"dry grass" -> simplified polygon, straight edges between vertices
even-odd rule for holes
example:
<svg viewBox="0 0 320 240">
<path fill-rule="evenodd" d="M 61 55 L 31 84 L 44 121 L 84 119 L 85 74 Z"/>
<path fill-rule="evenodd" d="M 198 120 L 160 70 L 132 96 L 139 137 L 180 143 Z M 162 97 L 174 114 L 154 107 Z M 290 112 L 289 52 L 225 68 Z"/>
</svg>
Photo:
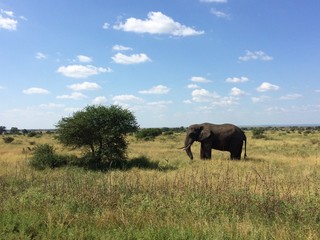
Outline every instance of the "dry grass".
<svg viewBox="0 0 320 240">
<path fill-rule="evenodd" d="M 30 154 L 22 151 L 30 146 L 30 140 L 39 143 L 55 144 L 58 151 L 67 151 L 55 142 L 52 135 L 44 135 L 39 138 L 31 138 L 20 136 L 11 144 L 0 143 L 0 238 L 23 239 L 33 238 L 66 239 L 288 239 L 320 239 L 320 203 L 319 132 L 306 135 L 295 132 L 276 132 L 266 132 L 267 138 L 256 140 L 251 138 L 251 132 L 247 133 L 248 138 L 247 153 L 249 157 L 247 161 L 229 161 L 227 153 L 214 151 L 213 160 L 204 162 L 199 159 L 199 144 L 194 144 L 193 149 L 195 160 L 190 161 L 184 151 L 177 150 L 183 143 L 184 134 L 162 136 L 151 142 L 137 141 L 130 137 L 129 159 L 138 159 L 142 156 L 150 162 L 158 164 L 124 170 L 113 170 L 105 173 L 88 171 L 75 168 L 65 168 L 53 170 L 37 171 L 31 169 L 25 164 Z"/>
</svg>

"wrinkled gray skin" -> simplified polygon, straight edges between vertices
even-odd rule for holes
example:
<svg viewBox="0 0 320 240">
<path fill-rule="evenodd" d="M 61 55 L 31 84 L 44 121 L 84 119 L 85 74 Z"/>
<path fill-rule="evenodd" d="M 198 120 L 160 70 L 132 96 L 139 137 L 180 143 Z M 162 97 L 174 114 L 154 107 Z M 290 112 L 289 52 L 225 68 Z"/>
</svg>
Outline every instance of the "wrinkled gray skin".
<svg viewBox="0 0 320 240">
<path fill-rule="evenodd" d="M 230 160 L 236 159 L 240 160 L 243 146 L 243 141 L 245 141 L 245 151 L 244 158 L 246 158 L 246 137 L 243 131 L 238 127 L 234 125 L 230 124 L 223 124 L 219 125 L 207 123 L 199 124 L 190 125 L 188 128 L 184 147 L 181 148 L 184 149 L 191 160 L 193 159 L 193 155 L 191 151 L 191 147 L 194 141 L 197 141 L 201 143 L 200 158 L 205 160 L 206 159 L 211 159 L 212 154 L 211 153 L 212 149 L 224 151 L 230 151 Z"/>
</svg>

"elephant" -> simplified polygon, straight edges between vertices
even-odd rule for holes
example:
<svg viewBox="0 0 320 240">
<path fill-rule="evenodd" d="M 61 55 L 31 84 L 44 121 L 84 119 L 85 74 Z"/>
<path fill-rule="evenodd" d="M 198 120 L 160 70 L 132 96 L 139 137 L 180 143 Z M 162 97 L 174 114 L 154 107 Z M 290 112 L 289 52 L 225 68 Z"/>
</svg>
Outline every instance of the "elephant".
<svg viewBox="0 0 320 240">
<path fill-rule="evenodd" d="M 194 141 L 197 141 L 201 143 L 200 158 L 204 160 L 207 159 L 211 159 L 212 152 L 211 154 L 212 149 L 224 151 L 229 151 L 231 160 L 235 159 L 240 160 L 243 146 L 243 140 L 245 143 L 245 148 L 244 159 L 247 157 L 246 152 L 246 137 L 243 131 L 238 127 L 232 124 L 220 124 L 220 125 L 209 123 L 204 123 L 200 124 L 194 124 L 189 126 L 187 130 L 187 134 L 185 140 L 185 146 L 179 149 L 187 150 L 185 151 L 191 160 L 193 159 L 193 155 L 191 151 L 191 147 Z"/>
</svg>

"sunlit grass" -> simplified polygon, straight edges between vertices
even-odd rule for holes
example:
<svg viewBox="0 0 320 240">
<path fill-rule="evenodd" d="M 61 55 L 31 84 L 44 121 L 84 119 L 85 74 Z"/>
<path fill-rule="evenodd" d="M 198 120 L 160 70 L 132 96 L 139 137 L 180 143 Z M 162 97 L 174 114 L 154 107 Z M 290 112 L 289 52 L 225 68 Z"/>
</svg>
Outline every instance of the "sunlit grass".
<svg viewBox="0 0 320 240">
<path fill-rule="evenodd" d="M 26 152 L 26 148 L 34 146 L 30 141 L 53 144 L 58 152 L 71 153 L 56 142 L 52 135 L 45 134 L 38 138 L 30 138 L 26 136 L 16 136 L 14 142 L 10 144 L 0 143 L 0 238 L 17 239 L 37 238 L 42 239 L 208 239 L 320 239 L 320 192 L 319 143 L 320 133 L 306 134 L 296 132 L 268 131 L 265 139 L 251 139 L 251 132 L 247 132 L 248 140 L 247 148 L 248 160 L 234 161 L 227 160 L 229 153 L 214 151 L 212 161 L 202 161 L 199 157 L 199 144 L 195 143 L 192 148 L 195 158 L 191 162 L 185 152 L 177 149 L 183 145 L 184 134 L 178 134 L 158 137 L 155 141 L 138 141 L 133 137 L 129 137 L 128 159 L 143 159 L 151 163 L 122 170 L 113 170 L 106 172 L 87 171 L 79 168 L 62 168 L 53 170 L 35 171 L 26 164 L 32 152 Z"/>
</svg>

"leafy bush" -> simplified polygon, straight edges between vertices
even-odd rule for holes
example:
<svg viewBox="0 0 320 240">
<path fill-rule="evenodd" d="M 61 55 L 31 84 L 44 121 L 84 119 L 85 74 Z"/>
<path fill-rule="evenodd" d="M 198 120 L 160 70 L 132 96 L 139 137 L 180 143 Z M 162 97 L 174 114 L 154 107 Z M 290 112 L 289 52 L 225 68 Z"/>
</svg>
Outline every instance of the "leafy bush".
<svg viewBox="0 0 320 240">
<path fill-rule="evenodd" d="M 136 134 L 136 138 L 138 139 L 149 140 L 154 140 L 154 138 L 162 134 L 162 130 L 158 128 L 147 128 L 139 130 Z"/>
<path fill-rule="evenodd" d="M 267 137 L 264 135 L 264 129 L 262 128 L 254 128 L 252 130 L 254 140 L 255 139 L 259 139 Z"/>
<path fill-rule="evenodd" d="M 320 139 L 312 139 L 314 138 L 310 139 L 311 144 L 316 144 L 320 145 Z"/>
<path fill-rule="evenodd" d="M 65 156 L 59 155 L 55 153 L 54 147 L 48 144 L 40 144 L 35 147 L 34 150 L 33 154 L 29 162 L 30 166 L 38 170 L 42 170 L 46 168 L 54 168 L 62 166 L 67 164 L 67 161 Z"/>
<path fill-rule="evenodd" d="M 8 144 L 14 141 L 14 138 L 12 137 L 7 136 L 9 137 L 3 137 L 4 143 L 7 143 Z"/>
<path fill-rule="evenodd" d="M 130 169 L 136 167 L 136 168 L 149 169 L 159 169 L 159 162 L 152 162 L 148 157 L 144 156 L 141 156 L 134 158 L 126 163 L 125 167 L 126 169 Z"/>
<path fill-rule="evenodd" d="M 38 134 L 35 132 L 30 132 L 26 135 L 29 137 L 34 137 Z"/>
<path fill-rule="evenodd" d="M 172 131 L 167 131 L 163 133 L 163 134 L 167 136 L 168 135 L 173 135 L 175 133 Z"/>
</svg>

